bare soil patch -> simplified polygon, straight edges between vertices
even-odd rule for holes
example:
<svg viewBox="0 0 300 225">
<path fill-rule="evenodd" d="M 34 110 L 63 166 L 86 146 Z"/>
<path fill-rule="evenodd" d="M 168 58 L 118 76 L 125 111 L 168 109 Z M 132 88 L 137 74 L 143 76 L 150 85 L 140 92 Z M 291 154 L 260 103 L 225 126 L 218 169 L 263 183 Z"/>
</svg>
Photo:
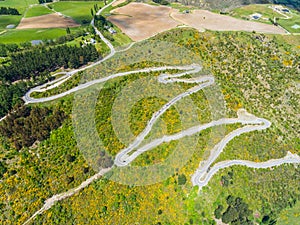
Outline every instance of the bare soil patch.
<svg viewBox="0 0 300 225">
<path fill-rule="evenodd" d="M 81 25 L 77 23 L 73 20 L 74 19 L 64 17 L 64 16 L 57 14 L 59 13 L 54 13 L 52 14 L 51 14 L 39 16 L 28 18 L 22 18 L 22 19 L 17 29 L 37 28 L 58 28 L 73 27 L 77 27 Z"/>
<path fill-rule="evenodd" d="M 146 4 L 140 3 L 131 3 L 123 7 L 119 8 L 112 11 L 112 13 L 117 15 L 108 16 L 108 20 L 116 25 L 127 35 L 133 40 L 136 41 L 142 40 L 148 38 L 166 30 L 173 28 L 181 24 L 170 17 L 170 13 L 177 11 L 169 7 L 163 6 L 154 6 Z"/>
<path fill-rule="evenodd" d="M 206 10 L 194 10 L 193 12 L 184 14 L 177 11 L 175 11 L 171 14 L 172 18 L 185 24 L 195 28 L 201 31 L 205 29 L 219 31 L 246 31 L 250 32 L 255 31 L 261 33 L 283 34 L 286 33 L 285 30 L 281 28 L 274 25 L 265 24 L 257 22 L 247 21 L 242 20 L 234 18 L 229 16 L 217 14 Z"/>
</svg>

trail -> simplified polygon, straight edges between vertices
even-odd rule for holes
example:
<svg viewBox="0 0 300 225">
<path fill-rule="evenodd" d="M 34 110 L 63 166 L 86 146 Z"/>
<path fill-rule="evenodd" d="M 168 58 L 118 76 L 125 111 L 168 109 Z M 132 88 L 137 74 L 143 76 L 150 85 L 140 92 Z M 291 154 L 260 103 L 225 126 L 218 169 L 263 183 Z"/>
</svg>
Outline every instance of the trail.
<svg viewBox="0 0 300 225">
<path fill-rule="evenodd" d="M 106 168 L 108 169 L 103 169 L 101 170 L 96 174 L 89 178 L 83 182 L 77 187 L 69 190 L 65 192 L 55 195 L 45 201 L 45 203 L 42 208 L 35 212 L 24 224 L 25 225 L 30 223 L 37 215 L 41 214 L 45 211 L 51 208 L 55 203 L 64 199 L 70 197 L 81 190 L 89 185 L 89 184 L 98 179 L 110 170 L 112 168 Z"/>
<path fill-rule="evenodd" d="M 115 158 L 115 166 L 127 166 L 141 154 L 154 148 L 164 143 L 183 138 L 183 137 L 193 135 L 211 127 L 226 124 L 232 124 L 239 123 L 246 126 L 235 130 L 230 133 L 225 137 L 213 148 L 209 157 L 206 161 L 201 162 L 198 168 L 192 177 L 192 181 L 193 185 L 197 185 L 201 188 L 207 185 L 212 176 L 221 169 L 235 165 L 242 165 L 254 168 L 266 168 L 280 165 L 284 163 L 300 163 L 300 156 L 289 153 L 285 158 L 270 160 L 266 162 L 259 163 L 243 160 L 235 160 L 225 161 L 215 164 L 211 169 L 211 166 L 215 161 L 229 142 L 236 137 L 245 133 L 254 131 L 267 129 L 271 126 L 271 122 L 263 118 L 256 117 L 242 109 L 238 111 L 238 118 L 224 118 L 190 128 L 171 135 L 166 135 L 161 138 L 156 139 L 147 144 L 140 146 L 142 142 L 152 129 L 153 126 L 160 116 L 161 116 L 175 103 L 188 96 L 199 91 L 204 88 L 214 84 L 214 76 L 202 76 L 195 78 L 186 79 L 180 77 L 190 74 L 198 73 L 202 69 L 200 65 L 195 64 L 183 66 L 169 66 L 146 68 L 138 70 L 113 74 L 107 77 L 95 80 L 82 84 L 63 93 L 51 97 L 36 99 L 29 96 L 34 91 L 40 92 L 51 89 L 60 85 L 76 73 L 95 66 L 107 60 L 115 55 L 116 51 L 113 46 L 94 25 L 94 19 L 90 22 L 96 32 L 105 44 L 109 47 L 110 51 L 109 55 L 95 63 L 85 67 L 61 74 L 66 74 L 60 78 L 34 88 L 28 91 L 23 98 L 26 104 L 50 101 L 56 99 L 98 83 L 102 83 L 115 78 L 132 74 L 144 72 L 163 71 L 170 69 L 176 69 L 182 71 L 174 75 L 163 74 L 158 77 L 158 82 L 165 84 L 176 82 L 191 83 L 195 83 L 195 86 L 176 96 L 154 113 L 152 117 L 148 122 L 145 128 L 128 147 L 120 151 Z M 29 224 L 37 215 L 41 214 L 52 207 L 55 203 L 71 196 L 78 192 L 108 172 L 112 168 L 103 169 L 83 182 L 77 187 L 63 193 L 57 194 L 46 200 L 44 205 L 29 218 L 24 224 Z M 98 15 L 117 0 L 114 0 L 96 13 Z M 135 44 L 132 44 L 122 51 L 126 51 Z M 128 154 L 135 150 L 131 155 Z"/>
<path fill-rule="evenodd" d="M 276 159 L 272 159 L 265 162 L 255 162 L 244 160 L 233 160 L 223 161 L 216 164 L 208 171 L 210 172 L 202 173 L 203 174 L 199 173 L 194 174 L 192 179 L 193 185 L 198 185 L 200 189 L 208 184 L 209 181 L 213 176 L 215 174 L 221 169 L 236 165 L 246 166 L 250 168 L 262 169 L 263 168 L 269 168 L 282 165 L 283 164 L 298 164 L 300 163 L 300 159 L 299 155 L 288 152 L 286 156 L 282 158 Z"/>
</svg>

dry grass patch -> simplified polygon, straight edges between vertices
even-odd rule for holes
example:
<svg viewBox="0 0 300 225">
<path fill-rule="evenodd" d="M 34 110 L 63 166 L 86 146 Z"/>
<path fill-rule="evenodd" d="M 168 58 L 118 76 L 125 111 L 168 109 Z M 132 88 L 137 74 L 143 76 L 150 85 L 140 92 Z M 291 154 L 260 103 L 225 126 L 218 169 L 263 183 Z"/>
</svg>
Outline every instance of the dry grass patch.
<svg viewBox="0 0 300 225">
<path fill-rule="evenodd" d="M 28 18 L 22 18 L 22 19 L 17 29 L 37 28 L 58 28 L 73 27 L 77 27 L 81 25 L 77 23 L 72 19 L 71 18 L 67 18 L 57 13 L 52 13 L 54 14 L 51 14 L 39 16 Z"/>
</svg>

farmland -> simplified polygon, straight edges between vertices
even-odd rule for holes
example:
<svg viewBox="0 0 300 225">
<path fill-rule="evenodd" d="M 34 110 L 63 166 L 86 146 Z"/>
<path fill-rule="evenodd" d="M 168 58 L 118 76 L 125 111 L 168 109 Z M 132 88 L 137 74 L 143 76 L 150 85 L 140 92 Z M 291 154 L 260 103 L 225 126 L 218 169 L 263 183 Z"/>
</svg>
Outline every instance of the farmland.
<svg viewBox="0 0 300 225">
<path fill-rule="evenodd" d="M 38 16 L 45 15 L 53 13 L 53 11 L 52 11 L 46 7 L 41 5 L 36 5 L 31 7 L 26 11 L 25 18 L 35 17 Z"/>
<path fill-rule="evenodd" d="M 169 18 L 169 14 L 172 10 L 171 8 L 163 6 L 151 6 L 146 4 L 136 3 L 130 3 L 130 4 L 112 11 L 113 14 L 117 14 L 109 17 L 110 21 L 115 24 L 134 41 L 142 40 L 146 38 L 150 37 L 160 32 L 176 27 L 179 23 Z"/>
<path fill-rule="evenodd" d="M 88 21 L 92 20 L 91 10 L 94 6 L 96 3 L 99 7 L 103 7 L 104 3 L 101 1 L 64 1 L 62 2 L 56 2 L 49 5 L 52 8 L 56 11 L 61 13 L 72 18 L 79 23 L 83 24 L 85 20 Z"/>
<path fill-rule="evenodd" d="M 20 43 L 29 41 L 34 40 L 43 40 L 54 39 L 58 37 L 66 35 L 66 29 L 64 28 L 53 28 L 51 29 L 33 29 L 11 30 L 6 32 L 1 35 L 0 36 L 0 42 L 3 43 Z M 78 28 L 70 28 L 75 30 Z"/>
<path fill-rule="evenodd" d="M 131 3 L 127 5 L 112 11 L 113 15 L 109 16 L 108 19 L 117 26 L 125 33 L 135 41 L 142 40 L 150 37 L 159 32 L 173 28 L 179 25 L 186 25 L 197 29 L 200 31 L 208 30 L 223 31 L 245 31 L 252 32 L 282 34 L 286 33 L 285 30 L 271 24 L 265 24 L 257 22 L 243 20 L 224 15 L 213 13 L 206 10 L 193 10 L 189 13 L 184 13 L 178 10 L 163 6 L 152 6 L 140 3 Z"/>
<path fill-rule="evenodd" d="M 30 18 L 23 18 L 17 28 L 18 29 L 38 28 L 60 28 L 73 27 L 77 27 L 81 25 L 79 24 L 78 24 L 73 20 L 69 18 L 65 18 L 62 16 L 58 14 L 54 13 L 46 15 L 32 17 Z"/>
</svg>

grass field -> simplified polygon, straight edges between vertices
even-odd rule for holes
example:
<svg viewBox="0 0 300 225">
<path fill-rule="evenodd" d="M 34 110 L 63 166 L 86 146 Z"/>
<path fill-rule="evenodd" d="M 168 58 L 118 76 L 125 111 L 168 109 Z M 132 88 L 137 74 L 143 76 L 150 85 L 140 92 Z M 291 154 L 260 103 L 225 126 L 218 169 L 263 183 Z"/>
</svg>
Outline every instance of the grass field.
<svg viewBox="0 0 300 225">
<path fill-rule="evenodd" d="M 72 1 L 68 2 L 56 2 L 50 5 L 53 9 L 63 14 L 71 17 L 76 21 L 82 24 L 82 20 L 92 20 L 91 9 L 95 6 L 93 5 L 98 4 L 99 8 L 103 6 L 103 2 L 95 1 Z"/>
<path fill-rule="evenodd" d="M 253 13 L 258 13 L 262 14 L 262 17 L 259 19 L 254 21 L 257 21 L 270 24 L 272 24 L 271 23 L 268 18 L 281 17 L 283 16 L 278 13 L 273 11 L 273 10 L 267 7 L 270 5 L 261 5 L 255 4 L 253 5 L 249 5 L 242 7 L 234 9 L 230 12 L 230 15 L 237 18 L 246 19 L 250 19 L 250 15 L 255 14 Z"/>
<path fill-rule="evenodd" d="M 6 0 L 4 1 L 0 1 L 0 7 L 12 7 L 18 9 L 19 13 L 22 14 L 26 11 L 27 7 L 32 4 L 38 4 L 38 1 L 36 0 Z"/>
<path fill-rule="evenodd" d="M 38 6 L 34 6 L 30 8 L 29 8 L 25 15 L 25 18 L 28 18 L 38 16 L 49 14 L 54 12 L 45 7 L 41 5 L 36 5 Z"/>
<path fill-rule="evenodd" d="M 254 21 L 271 24 L 269 18 L 274 19 L 276 16 L 278 24 L 285 28 L 287 30 L 292 33 L 300 33 L 300 28 L 296 29 L 293 29 L 292 26 L 296 24 L 300 25 L 300 13 L 295 10 L 289 9 L 291 13 L 285 13 L 286 16 L 290 17 L 289 19 L 285 19 L 285 16 L 269 8 L 271 5 L 267 4 L 257 5 L 259 4 L 255 4 L 253 5 L 249 5 L 234 9 L 228 14 L 234 17 L 247 20 L 251 20 L 250 15 L 255 14 L 253 13 L 258 13 L 262 15 L 262 17 Z"/>
<path fill-rule="evenodd" d="M 277 222 L 278 225 L 286 225 L 295 224 L 299 224 L 300 210 L 300 202 L 299 202 L 292 208 L 290 208 L 285 210 L 281 213 L 279 218 Z"/>
<path fill-rule="evenodd" d="M 25 42 L 33 40 L 38 40 L 53 39 L 61 36 L 66 35 L 66 29 L 62 28 L 57 28 L 55 29 L 34 29 L 14 30 L 9 30 L 5 33 L 1 35 L 0 36 L 0 43 L 18 43 Z"/>
<path fill-rule="evenodd" d="M 300 28 L 296 29 L 291 28 L 296 24 L 300 26 L 300 14 L 298 12 L 294 11 L 293 16 L 293 18 L 291 19 L 280 19 L 277 21 L 279 24 L 290 32 L 293 33 L 300 33 Z"/>
<path fill-rule="evenodd" d="M 6 28 L 7 25 L 13 24 L 17 26 L 19 23 L 22 17 L 23 16 L 9 15 L 0 15 L 0 29 L 2 29 Z"/>
</svg>

